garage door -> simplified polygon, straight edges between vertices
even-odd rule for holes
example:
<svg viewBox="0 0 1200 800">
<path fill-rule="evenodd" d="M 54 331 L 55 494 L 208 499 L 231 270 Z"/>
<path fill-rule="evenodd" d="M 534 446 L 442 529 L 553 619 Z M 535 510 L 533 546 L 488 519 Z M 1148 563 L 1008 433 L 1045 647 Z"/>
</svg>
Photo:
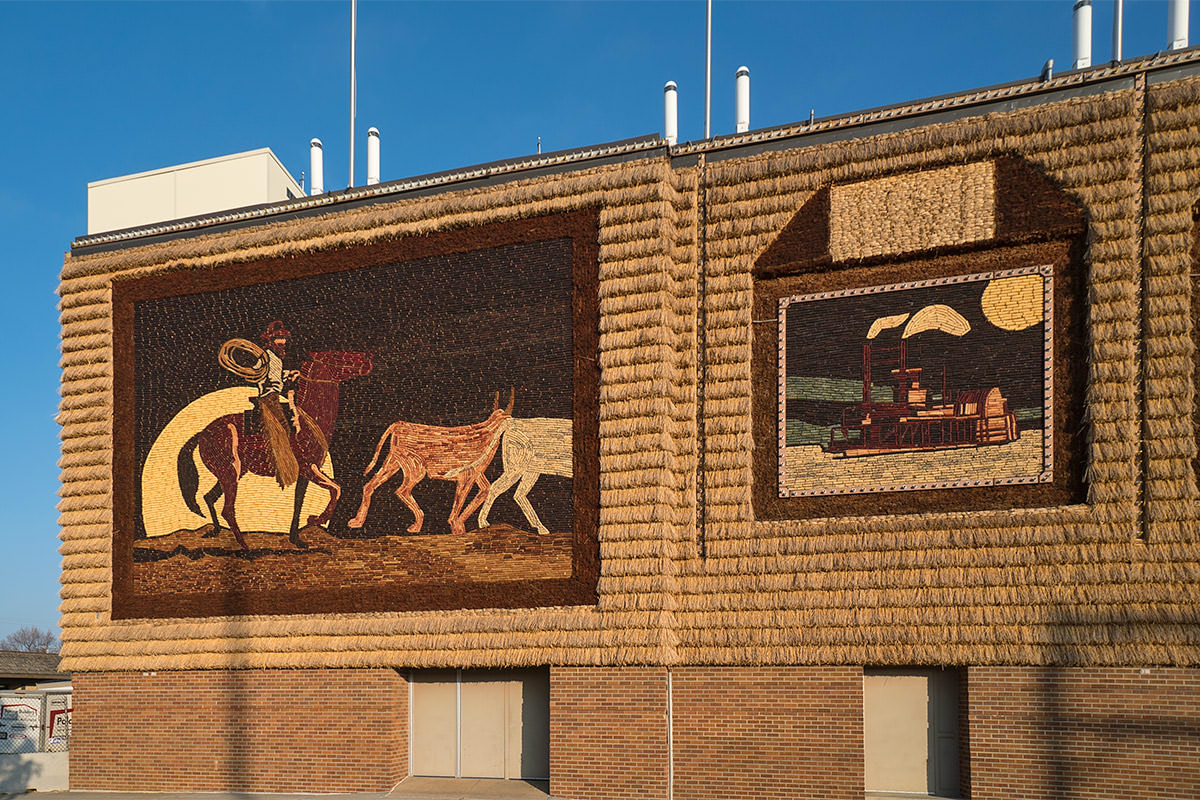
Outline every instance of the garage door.
<svg viewBox="0 0 1200 800">
<path fill-rule="evenodd" d="M 411 773 L 420 776 L 549 780 L 549 674 L 547 669 L 523 670 L 430 670 L 413 672 L 410 680 L 411 738 Z"/>
</svg>

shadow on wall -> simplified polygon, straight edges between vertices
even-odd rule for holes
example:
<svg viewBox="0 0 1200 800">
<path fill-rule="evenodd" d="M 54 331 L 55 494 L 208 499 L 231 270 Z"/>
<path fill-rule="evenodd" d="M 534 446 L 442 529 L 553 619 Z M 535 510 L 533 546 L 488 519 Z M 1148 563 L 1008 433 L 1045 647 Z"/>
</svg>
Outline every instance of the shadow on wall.
<svg viewBox="0 0 1200 800">
<path fill-rule="evenodd" d="M 7 800 L 25 792 L 40 777 L 43 770 L 42 766 L 22 754 L 0 755 L 0 800 Z"/>
<path fill-rule="evenodd" d="M 1111 644 L 1128 641 L 1130 627 L 1161 627 L 1165 621 L 1151 609 L 1141 614 L 1131 608 L 1120 621 L 1087 614 L 1051 612 L 1049 662 L 1060 666 L 1039 669 L 1031 686 L 1027 721 L 1045 760 L 1030 773 L 1044 785 L 1031 787 L 1048 800 L 1076 800 L 1089 797 L 1127 795 L 1132 798 L 1200 797 L 1200 763 L 1194 756 L 1200 750 L 1200 686 L 1165 679 L 1164 672 L 1176 672 L 1179 668 L 1158 666 L 1102 668 L 1081 681 L 1068 670 L 1088 670 L 1089 655 L 1078 648 L 1078 631 L 1086 627 L 1103 627 Z"/>
<path fill-rule="evenodd" d="M 247 685 L 248 677 L 242 668 L 250 650 L 251 640 L 248 621 L 239 620 L 231 624 L 227 636 L 227 643 L 237 643 L 228 651 L 225 671 L 216 673 L 218 682 L 225 682 L 224 691 L 216 692 L 224 706 L 219 710 L 224 724 L 221 733 L 219 768 L 215 780 L 216 784 L 227 791 L 252 791 L 260 787 L 262 780 L 255 777 L 255 759 L 260 755 L 253 739 L 257 720 L 252 708 L 253 692 Z M 231 608 L 227 612 L 232 615 L 237 613 Z"/>
</svg>

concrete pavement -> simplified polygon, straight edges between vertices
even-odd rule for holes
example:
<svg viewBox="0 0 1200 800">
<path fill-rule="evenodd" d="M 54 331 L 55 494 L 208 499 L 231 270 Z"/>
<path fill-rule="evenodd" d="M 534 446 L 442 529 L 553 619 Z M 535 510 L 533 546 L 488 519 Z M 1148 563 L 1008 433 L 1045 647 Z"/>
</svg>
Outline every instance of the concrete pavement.
<svg viewBox="0 0 1200 800">
<path fill-rule="evenodd" d="M 548 793 L 548 783 L 543 781 L 527 781 L 488 779 L 464 779 L 408 777 L 389 792 L 332 794 L 224 792 L 127 792 L 83 791 L 0 793 L 0 800 L 130 800 L 553 800 Z"/>
</svg>

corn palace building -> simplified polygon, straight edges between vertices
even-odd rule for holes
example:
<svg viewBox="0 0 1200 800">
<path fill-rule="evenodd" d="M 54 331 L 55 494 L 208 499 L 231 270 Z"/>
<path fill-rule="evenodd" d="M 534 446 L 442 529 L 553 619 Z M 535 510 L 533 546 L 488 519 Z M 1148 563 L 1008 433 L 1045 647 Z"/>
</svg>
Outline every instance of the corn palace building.
<svg viewBox="0 0 1200 800">
<path fill-rule="evenodd" d="M 551 795 L 570 798 L 858 798 L 881 791 L 964 798 L 1194 798 L 1200 795 L 1200 495 L 1197 490 L 1197 204 L 1200 199 L 1200 52 L 1183 51 L 902 106 L 672 146 L 658 136 L 83 236 L 75 240 L 62 268 L 62 665 L 75 684 L 71 787 L 86 790 L 386 791 L 410 775 L 547 781 Z"/>
</svg>

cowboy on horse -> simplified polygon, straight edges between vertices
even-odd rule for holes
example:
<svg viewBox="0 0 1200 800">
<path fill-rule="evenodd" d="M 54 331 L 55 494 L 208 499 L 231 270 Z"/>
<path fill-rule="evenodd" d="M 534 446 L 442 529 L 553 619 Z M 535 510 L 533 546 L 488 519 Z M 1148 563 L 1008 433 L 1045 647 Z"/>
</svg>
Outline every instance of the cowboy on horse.
<svg viewBox="0 0 1200 800">
<path fill-rule="evenodd" d="M 295 404 L 296 383 L 300 375 L 298 371 L 284 369 L 284 358 L 291 335 L 279 319 L 271 322 L 260 338 L 266 346 L 262 347 L 243 339 L 231 339 L 221 346 L 217 362 L 234 374 L 258 387 L 258 396 L 254 399 L 275 467 L 275 477 L 282 489 L 296 483 L 299 473 L 293 438 L 301 433 L 301 421 L 308 422 L 323 443 L 324 438 L 316 427 Z M 247 418 L 246 422 L 248 430 L 252 422 Z M 246 363 L 247 357 L 253 360 L 251 364 Z"/>
<path fill-rule="evenodd" d="M 299 434 L 300 422 L 295 403 L 295 384 L 300 372 L 293 370 L 285 370 L 283 362 L 290 333 L 279 319 L 271 322 L 261 337 L 265 345 L 264 355 L 266 368 L 261 378 L 256 382 L 259 393 L 257 402 L 275 461 L 277 482 L 284 488 L 294 483 L 298 475 L 298 467 L 288 432 Z"/>
</svg>

